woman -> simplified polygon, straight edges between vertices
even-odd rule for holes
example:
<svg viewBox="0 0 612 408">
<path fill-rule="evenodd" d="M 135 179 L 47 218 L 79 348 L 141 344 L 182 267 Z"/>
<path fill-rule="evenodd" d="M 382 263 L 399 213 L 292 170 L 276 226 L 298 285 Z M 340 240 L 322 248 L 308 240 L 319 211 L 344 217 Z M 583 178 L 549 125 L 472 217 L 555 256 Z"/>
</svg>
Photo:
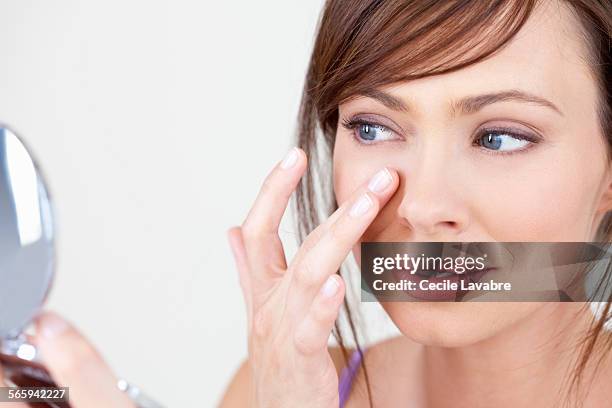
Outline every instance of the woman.
<svg viewBox="0 0 612 408">
<path fill-rule="evenodd" d="M 345 295 L 344 278 L 336 272 L 351 250 L 358 261 L 360 241 L 501 241 L 610 241 L 612 106 L 611 44 L 612 4 L 609 0 L 491 1 L 328 1 L 325 5 L 306 80 L 300 116 L 298 145 L 270 173 L 244 223 L 228 231 L 248 310 L 249 356 L 226 391 L 221 407 L 397 407 L 554 407 L 565 406 L 602 407 L 612 406 L 611 333 L 604 330 L 610 303 L 594 320 L 587 303 L 475 303 L 390 302 L 381 304 L 403 335 L 354 352 L 339 385 L 339 376 L 348 360 L 345 348 L 328 348 L 327 341 L 332 330 L 340 341 L 348 334 L 333 330 Z M 276 231 L 290 196 L 296 189 L 303 243 L 294 259 L 286 260 Z M 330 217 L 322 222 L 316 217 L 329 208 Z M 332 204 L 322 209 L 317 199 L 322 197 Z M 332 159 L 331 175 L 323 166 Z M 330 184 L 332 192 L 317 189 Z"/>
<path fill-rule="evenodd" d="M 595 320 L 584 303 L 467 303 L 397 302 L 381 303 L 403 335 L 353 352 L 326 346 L 332 330 L 341 343 L 346 334 L 333 329 L 345 295 L 344 278 L 335 272 L 351 251 L 358 256 L 361 241 L 500 241 L 610 241 L 612 197 L 611 147 L 612 131 L 612 85 L 610 45 L 612 6 L 609 0 L 551 0 L 353 1 L 331 0 L 326 3 L 306 81 L 300 119 L 298 146 L 271 171 L 244 223 L 228 232 L 248 311 L 249 355 L 224 395 L 221 407 L 507 407 L 610 406 L 612 387 L 611 334 L 603 330 L 610 303 Z M 57 383 L 70 386 L 73 407 L 133 407 L 128 398 L 116 390 L 116 379 L 99 355 L 77 331 L 55 315 L 45 315 L 39 320 L 35 342 Z M 294 190 L 305 240 L 293 260 L 286 260 L 277 232 L 278 223 Z M 315 201 L 329 198 L 328 209 Z M 351 368 L 338 380 L 347 362 Z M 333 173 L 324 167 L 331 159 Z M 321 221 L 317 215 L 332 214 Z M 316 189 L 331 185 L 331 191 Z"/>
</svg>

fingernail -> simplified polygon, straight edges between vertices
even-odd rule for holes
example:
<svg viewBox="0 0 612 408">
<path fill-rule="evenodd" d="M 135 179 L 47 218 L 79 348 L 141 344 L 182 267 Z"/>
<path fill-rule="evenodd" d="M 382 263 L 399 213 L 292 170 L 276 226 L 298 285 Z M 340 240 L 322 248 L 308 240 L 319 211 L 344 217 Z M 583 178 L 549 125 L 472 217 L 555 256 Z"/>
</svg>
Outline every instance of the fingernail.
<svg viewBox="0 0 612 408">
<path fill-rule="evenodd" d="M 287 154 L 281 163 L 281 168 L 286 169 L 293 167 L 297 161 L 298 157 L 298 153 L 297 148 L 293 147 Z"/>
<path fill-rule="evenodd" d="M 350 215 L 353 217 L 357 217 L 362 215 L 366 213 L 372 205 L 372 201 L 368 195 L 364 193 L 357 202 L 354 203 L 350 211 Z"/>
<path fill-rule="evenodd" d="M 384 190 L 391 184 L 392 180 L 391 174 L 387 168 L 385 168 L 378 172 L 370 181 L 368 185 L 368 189 L 373 192 L 380 192 Z"/>
<path fill-rule="evenodd" d="M 329 276 L 321 289 L 321 293 L 326 297 L 332 297 L 337 291 L 339 287 L 339 284 L 336 279 L 332 276 Z"/>
<path fill-rule="evenodd" d="M 45 338 L 50 339 L 57 337 L 68 329 L 67 323 L 54 314 L 47 314 L 41 318 L 41 325 L 39 329 L 40 334 Z"/>
</svg>

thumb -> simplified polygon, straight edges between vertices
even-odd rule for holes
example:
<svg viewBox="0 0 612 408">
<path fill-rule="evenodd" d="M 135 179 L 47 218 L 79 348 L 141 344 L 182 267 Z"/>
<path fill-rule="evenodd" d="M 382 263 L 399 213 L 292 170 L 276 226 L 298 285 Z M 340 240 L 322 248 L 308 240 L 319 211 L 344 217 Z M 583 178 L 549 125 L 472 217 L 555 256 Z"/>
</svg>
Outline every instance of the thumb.
<svg viewBox="0 0 612 408">
<path fill-rule="evenodd" d="M 117 384 L 118 380 L 97 351 L 74 327 L 55 313 L 48 312 L 41 315 L 36 322 L 36 334 L 33 340 L 40 353 L 42 361 L 58 386 L 69 387 L 69 398 L 71 405 L 75 408 L 113 407 L 134 408 L 133 404 L 127 395 L 118 389 Z"/>
<path fill-rule="evenodd" d="M 242 290 L 246 308 L 247 316 L 247 324 L 250 334 L 250 330 L 252 319 L 253 309 L 251 283 L 251 280 L 246 251 L 242 235 L 241 227 L 238 226 L 230 228 L 227 232 L 227 237 L 238 272 L 240 285 Z"/>
</svg>

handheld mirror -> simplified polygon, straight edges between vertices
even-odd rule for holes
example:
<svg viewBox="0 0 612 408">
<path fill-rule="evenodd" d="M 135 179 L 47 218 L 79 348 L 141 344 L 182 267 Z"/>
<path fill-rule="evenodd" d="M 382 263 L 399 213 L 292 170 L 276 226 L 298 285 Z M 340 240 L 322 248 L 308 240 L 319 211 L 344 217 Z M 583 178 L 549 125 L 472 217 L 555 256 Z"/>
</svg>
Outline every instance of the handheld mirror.
<svg viewBox="0 0 612 408">
<path fill-rule="evenodd" d="M 53 217 L 48 192 L 41 174 L 26 146 L 13 131 L 4 126 L 0 126 L 0 361 L 5 367 L 7 378 L 21 375 L 17 372 L 21 362 L 32 367 L 36 359 L 36 352 L 33 346 L 27 344 L 23 331 L 40 310 L 51 285 L 55 263 Z M 35 371 L 40 380 L 45 380 L 45 373 L 42 369 Z"/>
<path fill-rule="evenodd" d="M 23 387 L 54 387 L 53 380 L 38 358 L 35 347 L 28 343 L 24 331 L 40 311 L 51 286 L 55 270 L 54 229 L 53 214 L 48 191 L 39 168 L 23 141 L 8 127 L 0 125 L 0 367 L 4 372 L 8 385 Z M 123 379 L 119 379 L 117 386 L 129 396 L 139 408 L 161 408 L 163 407 Z M 67 403 L 47 405 L 69 407 Z M 46 406 L 36 403 L 36 407 Z"/>
</svg>

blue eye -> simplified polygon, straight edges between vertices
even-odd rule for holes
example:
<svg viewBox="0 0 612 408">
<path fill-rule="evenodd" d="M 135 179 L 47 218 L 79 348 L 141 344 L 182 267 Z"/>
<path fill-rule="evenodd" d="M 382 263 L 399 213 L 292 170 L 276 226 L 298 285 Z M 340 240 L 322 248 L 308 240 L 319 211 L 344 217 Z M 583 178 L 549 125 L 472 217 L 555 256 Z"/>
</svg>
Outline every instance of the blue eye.
<svg viewBox="0 0 612 408">
<path fill-rule="evenodd" d="M 525 136 L 512 134 L 506 131 L 491 130 L 487 130 L 479 136 L 476 141 L 476 144 L 483 147 L 488 150 L 503 152 L 512 152 L 525 149 L 523 148 L 532 143 Z"/>
<path fill-rule="evenodd" d="M 539 143 L 541 139 L 539 136 L 534 136 L 521 131 L 503 127 L 489 127 L 479 131 L 475 138 L 473 143 L 481 148 L 490 154 L 496 154 L 500 155 L 516 153 L 528 150 L 530 146 Z M 357 143 L 364 144 L 375 144 L 386 141 L 400 140 L 404 139 L 396 131 L 392 130 L 388 127 L 364 118 L 353 118 L 342 121 L 342 125 L 353 134 L 353 137 Z"/>
<path fill-rule="evenodd" d="M 357 131 L 358 135 L 361 139 L 369 141 L 378 140 L 386 140 L 394 138 L 392 132 L 383 126 L 378 125 L 366 124 L 358 125 Z"/>
<path fill-rule="evenodd" d="M 342 124 L 348 129 L 352 130 L 357 141 L 361 143 L 372 143 L 389 140 L 395 140 L 399 138 L 395 134 L 395 132 L 385 126 L 360 120 L 356 120 L 354 121 L 348 121 Z"/>
</svg>

